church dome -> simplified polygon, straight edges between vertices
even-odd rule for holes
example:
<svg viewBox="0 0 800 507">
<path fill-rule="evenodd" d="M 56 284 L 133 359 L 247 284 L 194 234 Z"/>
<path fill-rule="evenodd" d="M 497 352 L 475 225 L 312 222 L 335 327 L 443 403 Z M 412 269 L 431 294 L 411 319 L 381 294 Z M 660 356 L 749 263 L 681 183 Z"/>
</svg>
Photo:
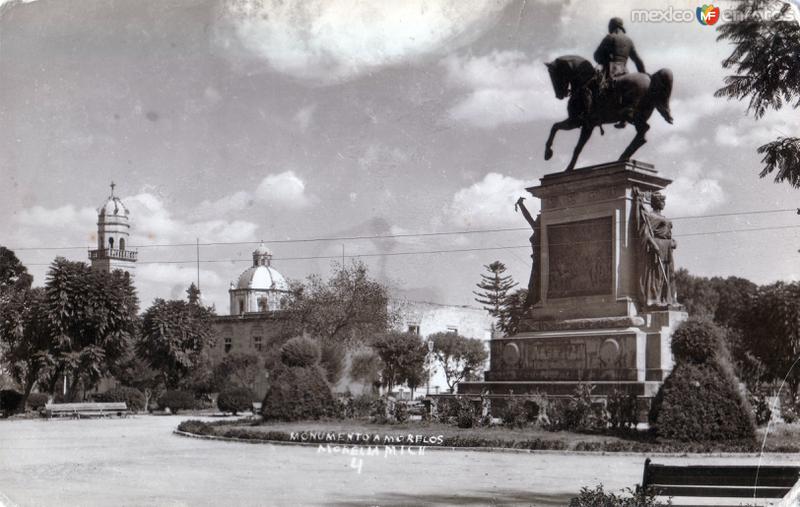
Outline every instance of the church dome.
<svg viewBox="0 0 800 507">
<path fill-rule="evenodd" d="M 263 290 L 268 290 L 289 291 L 288 284 L 283 276 L 276 270 L 270 266 L 262 265 L 257 265 L 249 268 L 240 275 L 236 287 L 238 289 Z"/>
<path fill-rule="evenodd" d="M 112 181 L 111 188 L 111 194 L 98 210 L 100 216 L 118 216 L 127 218 L 129 214 L 129 210 L 118 197 L 114 195 L 114 187 L 116 186 Z"/>
</svg>

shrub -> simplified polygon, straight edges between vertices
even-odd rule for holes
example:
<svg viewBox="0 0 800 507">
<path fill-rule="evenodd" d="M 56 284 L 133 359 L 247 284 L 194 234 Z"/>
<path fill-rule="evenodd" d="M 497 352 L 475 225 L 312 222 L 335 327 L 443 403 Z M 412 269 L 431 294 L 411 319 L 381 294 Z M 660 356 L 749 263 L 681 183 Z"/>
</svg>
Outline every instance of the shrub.
<svg viewBox="0 0 800 507">
<path fill-rule="evenodd" d="M 236 387 L 222 391 L 217 398 L 217 406 L 221 412 L 231 412 L 234 416 L 239 412 L 243 412 L 252 408 L 252 402 L 257 398 L 251 389 L 243 387 Z"/>
<path fill-rule="evenodd" d="M 376 398 L 374 394 L 365 393 L 352 398 L 352 418 L 363 419 L 370 417 L 372 406 Z"/>
<path fill-rule="evenodd" d="M 404 401 L 397 401 L 394 406 L 393 416 L 396 422 L 401 423 L 405 422 L 409 419 L 408 404 Z"/>
<path fill-rule="evenodd" d="M 272 419 L 290 421 L 306 419 L 317 419 L 335 414 L 335 401 L 330 387 L 325 378 L 323 370 L 317 365 L 303 367 L 282 365 L 276 369 L 262 405 L 262 413 L 265 419 Z"/>
<path fill-rule="evenodd" d="M 679 326 L 673 334 L 671 348 L 677 363 L 686 362 L 701 364 L 709 361 L 719 352 L 723 345 L 720 329 L 711 321 L 700 318 L 690 318 Z"/>
<path fill-rule="evenodd" d="M 750 408 L 738 390 L 734 379 L 729 378 L 718 364 L 712 362 L 707 364 L 679 363 L 666 379 L 653 403 L 651 410 L 651 424 L 659 437 L 683 441 L 752 440 L 755 435 L 754 421 Z"/>
<path fill-rule="evenodd" d="M 449 424 L 453 418 L 457 417 L 458 407 L 457 403 L 454 399 L 446 398 L 435 398 L 436 416 L 437 421 L 444 424 Z"/>
<path fill-rule="evenodd" d="M 4 390 L 0 390 L 0 412 L 2 412 L 3 417 L 7 417 L 18 411 L 22 401 L 23 395 L 17 391 L 12 389 L 6 389 Z"/>
<path fill-rule="evenodd" d="M 504 425 L 510 427 L 524 427 L 528 420 L 528 416 L 526 408 L 526 402 L 512 394 L 510 397 L 505 400 L 505 404 L 501 412 L 501 418 Z"/>
<path fill-rule="evenodd" d="M 30 410 L 35 411 L 41 411 L 45 406 L 49 400 L 49 396 L 45 393 L 34 392 L 29 394 L 27 401 L 27 405 Z"/>
<path fill-rule="evenodd" d="M 477 422 L 477 416 L 475 408 L 472 402 L 466 397 L 457 397 L 457 407 L 456 423 L 459 428 L 471 428 L 475 426 Z"/>
<path fill-rule="evenodd" d="M 280 349 L 281 362 L 285 365 L 291 367 L 309 367 L 317 364 L 320 360 L 320 348 L 317 343 L 308 338 L 302 337 L 296 337 L 287 341 Z"/>
<path fill-rule="evenodd" d="M 388 422 L 388 405 L 387 400 L 383 397 L 378 397 L 371 403 L 370 421 L 374 423 L 380 424 L 384 424 Z"/>
<path fill-rule="evenodd" d="M 177 413 L 181 410 L 192 409 L 196 405 L 193 393 L 189 391 L 177 390 L 168 390 L 162 394 L 158 401 L 160 408 L 169 408 L 173 414 Z"/>
<path fill-rule="evenodd" d="M 136 412 L 144 409 L 145 403 L 145 397 L 143 393 L 136 388 L 120 386 L 105 392 L 95 395 L 94 399 L 99 402 L 125 402 L 129 410 Z"/>
<path fill-rule="evenodd" d="M 635 428 L 638 422 L 638 413 L 637 398 L 635 394 L 631 394 L 615 388 L 608 396 L 606 408 L 608 412 L 609 424 L 611 428 L 615 430 Z"/>
<path fill-rule="evenodd" d="M 592 396 L 593 386 L 586 384 L 580 384 L 568 400 L 557 400 L 550 404 L 549 423 L 547 429 L 554 431 L 561 430 L 584 432 L 605 430 L 608 424 L 608 414 L 602 404 L 593 401 Z"/>
<path fill-rule="evenodd" d="M 651 492 L 639 490 L 636 491 L 626 488 L 624 495 L 619 495 L 609 492 L 604 491 L 602 484 L 593 489 L 586 487 L 582 488 L 579 495 L 570 500 L 569 507 L 657 507 L 671 504 L 665 504 L 657 502 L 655 497 Z"/>
<path fill-rule="evenodd" d="M 781 405 L 781 416 L 786 424 L 791 424 L 798 419 L 798 415 L 795 407 L 789 404 Z"/>
<path fill-rule="evenodd" d="M 755 421 L 758 426 L 761 426 L 766 424 L 771 420 L 772 412 L 767 396 L 761 393 L 752 393 L 750 397 L 749 401 L 752 408 Z"/>
</svg>

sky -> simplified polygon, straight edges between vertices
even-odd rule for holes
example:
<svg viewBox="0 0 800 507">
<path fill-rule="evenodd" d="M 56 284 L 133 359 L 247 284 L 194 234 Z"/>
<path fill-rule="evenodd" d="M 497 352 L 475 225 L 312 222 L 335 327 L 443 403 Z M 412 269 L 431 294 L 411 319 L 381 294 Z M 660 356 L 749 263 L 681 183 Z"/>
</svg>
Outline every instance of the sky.
<svg viewBox="0 0 800 507">
<path fill-rule="evenodd" d="M 696 22 L 635 22 L 632 9 L 643 9 L 643 2 L 522 0 L 407 0 L 399 3 L 356 0 L 0 0 L 0 244 L 13 248 L 41 286 L 55 256 L 85 261 L 96 234 L 96 210 L 108 197 L 110 181 L 131 212 L 132 244 L 139 247 L 136 286 L 144 308 L 155 298 L 178 298 L 197 277 L 195 242 L 200 241 L 200 281 L 204 301 L 227 314 L 229 285 L 251 262 L 251 252 L 262 239 L 274 252 L 273 266 L 291 280 L 330 273 L 334 260 L 359 258 L 400 296 L 439 303 L 476 305 L 472 292 L 486 263 L 502 260 L 516 280 L 527 281 L 530 265 L 527 224 L 512 206 L 542 175 L 564 170 L 578 133 L 559 133 L 553 160 L 543 161 L 543 146 L 551 124 L 566 117 L 566 103 L 555 99 L 544 63 L 564 54 L 591 56 L 612 16 L 621 16 L 649 72 L 670 67 L 675 80 L 672 102 L 674 126 L 654 115 L 648 143 L 635 155 L 671 180 L 665 213 L 675 218 L 676 264 L 699 276 L 741 276 L 759 283 L 800 279 L 800 218 L 793 210 L 800 205 L 800 191 L 759 178 L 758 146 L 781 135 L 796 135 L 800 119 L 788 108 L 755 121 L 743 103 L 712 97 L 727 72 L 719 65 L 732 48 L 716 40 L 716 28 Z M 593 135 L 577 164 L 583 166 L 615 160 L 633 136 L 631 127 Z M 659 2 L 658 9 L 695 9 L 699 2 Z M 510 229 L 514 231 L 412 236 L 421 233 Z M 392 238 L 319 240 L 378 235 Z"/>
</svg>

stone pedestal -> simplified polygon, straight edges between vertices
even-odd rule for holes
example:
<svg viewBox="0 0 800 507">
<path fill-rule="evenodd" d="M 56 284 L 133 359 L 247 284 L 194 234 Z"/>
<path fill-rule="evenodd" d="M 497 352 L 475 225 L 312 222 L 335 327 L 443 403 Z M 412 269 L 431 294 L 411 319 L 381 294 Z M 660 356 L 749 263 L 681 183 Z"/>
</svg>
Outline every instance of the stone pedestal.
<svg viewBox="0 0 800 507">
<path fill-rule="evenodd" d="M 643 247 L 634 222 L 633 188 L 648 192 L 664 189 L 671 181 L 658 175 L 652 165 L 632 161 L 605 164 L 544 176 L 539 186 L 529 188 L 530 193 L 541 200 L 537 247 L 534 253 L 537 282 L 531 286 L 539 291 L 533 299 L 534 303 L 516 336 L 491 340 L 490 368 L 483 382 L 459 383 L 458 393 L 477 394 L 487 389 L 494 395 L 520 394 L 536 392 L 569 396 L 581 382 L 595 385 L 594 395 L 604 395 L 615 389 L 622 389 L 645 398 L 653 397 L 672 366 L 670 336 L 676 326 L 687 317 L 679 307 L 645 308 L 640 296 L 638 264 Z"/>
</svg>

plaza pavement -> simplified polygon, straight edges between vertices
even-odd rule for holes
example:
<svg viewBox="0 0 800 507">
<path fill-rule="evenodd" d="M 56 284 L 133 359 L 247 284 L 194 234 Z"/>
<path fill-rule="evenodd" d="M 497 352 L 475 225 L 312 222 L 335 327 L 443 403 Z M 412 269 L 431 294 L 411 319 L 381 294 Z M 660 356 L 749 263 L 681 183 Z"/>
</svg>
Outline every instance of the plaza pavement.
<svg viewBox="0 0 800 507">
<path fill-rule="evenodd" d="M 564 505 L 584 485 L 604 484 L 608 490 L 632 486 L 641 481 L 643 455 L 585 455 L 546 453 L 533 454 L 427 450 L 423 455 L 364 456 L 361 463 L 347 455 L 319 453 L 315 447 L 280 446 L 200 440 L 172 435 L 174 427 L 189 416 L 138 416 L 125 419 L 91 420 L 0 420 L 0 503 L 10 506 L 140 506 L 384 505 Z M 708 464 L 755 463 L 757 458 L 675 458 L 658 458 L 656 462 Z M 763 463 L 798 463 L 798 457 L 772 456 Z"/>
</svg>

